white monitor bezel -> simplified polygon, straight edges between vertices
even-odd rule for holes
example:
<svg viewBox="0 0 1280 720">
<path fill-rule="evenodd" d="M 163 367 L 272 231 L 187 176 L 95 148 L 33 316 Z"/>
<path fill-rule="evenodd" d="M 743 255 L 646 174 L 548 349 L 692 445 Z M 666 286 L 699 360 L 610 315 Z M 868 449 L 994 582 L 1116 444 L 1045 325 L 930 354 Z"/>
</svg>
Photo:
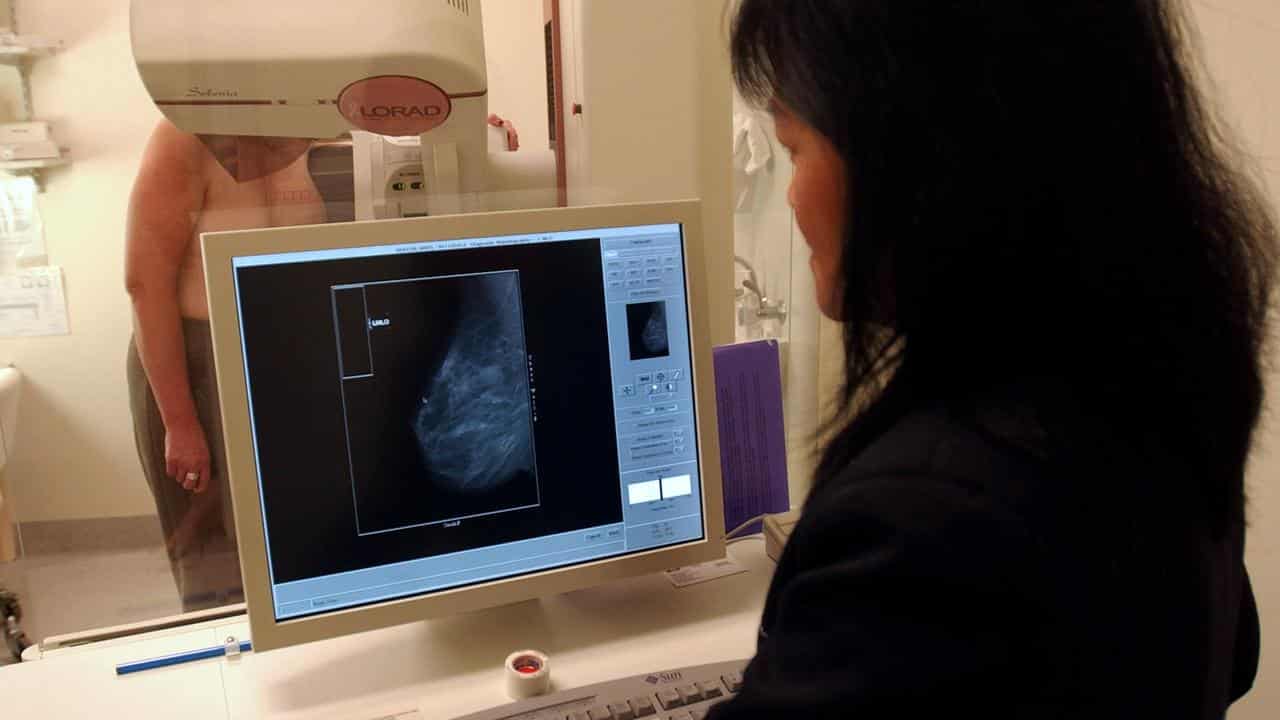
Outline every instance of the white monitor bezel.
<svg viewBox="0 0 1280 720">
<path fill-rule="evenodd" d="M 236 519 L 241 568 L 254 649 L 261 651 L 566 592 L 632 576 L 725 557 L 723 508 L 704 247 L 700 226 L 701 204 L 697 200 L 666 203 L 617 205 L 472 214 L 209 233 L 201 237 L 226 450 L 226 465 Z M 400 245 L 459 239 L 673 223 L 682 225 L 695 389 L 704 532 L 701 540 L 514 577 L 294 619 L 276 620 L 251 425 L 232 258 L 293 252 Z"/>
</svg>

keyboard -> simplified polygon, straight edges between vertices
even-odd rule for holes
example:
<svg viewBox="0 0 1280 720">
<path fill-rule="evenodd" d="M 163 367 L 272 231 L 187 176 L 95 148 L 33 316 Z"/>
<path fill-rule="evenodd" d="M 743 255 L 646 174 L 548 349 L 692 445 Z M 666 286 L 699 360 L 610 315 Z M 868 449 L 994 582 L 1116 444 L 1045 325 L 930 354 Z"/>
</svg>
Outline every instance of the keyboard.
<svg viewBox="0 0 1280 720">
<path fill-rule="evenodd" d="M 463 720 L 701 720 L 712 706 L 731 697 L 740 690 L 747 659 L 640 674 L 597 684 L 568 689 L 495 707 L 456 719 Z"/>
</svg>

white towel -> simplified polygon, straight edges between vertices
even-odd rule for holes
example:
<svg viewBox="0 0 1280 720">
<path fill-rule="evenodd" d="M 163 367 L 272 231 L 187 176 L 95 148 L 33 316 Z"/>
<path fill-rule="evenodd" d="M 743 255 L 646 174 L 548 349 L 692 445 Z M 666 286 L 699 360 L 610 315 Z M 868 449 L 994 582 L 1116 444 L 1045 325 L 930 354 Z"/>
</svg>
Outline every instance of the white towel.
<svg viewBox="0 0 1280 720">
<path fill-rule="evenodd" d="M 734 113 L 733 158 L 735 173 L 735 186 L 736 208 L 740 210 L 746 207 L 750 201 L 756 177 L 762 171 L 768 169 L 772 156 L 772 147 L 758 112 Z"/>
</svg>

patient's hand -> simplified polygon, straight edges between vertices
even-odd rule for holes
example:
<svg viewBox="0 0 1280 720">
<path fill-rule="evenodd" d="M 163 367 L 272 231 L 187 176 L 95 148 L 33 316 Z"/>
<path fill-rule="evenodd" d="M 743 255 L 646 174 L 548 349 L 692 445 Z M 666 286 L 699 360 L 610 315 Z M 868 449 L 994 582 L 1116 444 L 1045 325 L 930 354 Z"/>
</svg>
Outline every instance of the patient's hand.
<svg viewBox="0 0 1280 720">
<path fill-rule="evenodd" d="M 488 118 L 488 122 L 491 126 L 505 129 L 507 140 L 507 151 L 515 151 L 519 149 L 519 138 L 517 130 L 511 122 L 502 118 L 496 114 L 490 114 Z"/>
</svg>

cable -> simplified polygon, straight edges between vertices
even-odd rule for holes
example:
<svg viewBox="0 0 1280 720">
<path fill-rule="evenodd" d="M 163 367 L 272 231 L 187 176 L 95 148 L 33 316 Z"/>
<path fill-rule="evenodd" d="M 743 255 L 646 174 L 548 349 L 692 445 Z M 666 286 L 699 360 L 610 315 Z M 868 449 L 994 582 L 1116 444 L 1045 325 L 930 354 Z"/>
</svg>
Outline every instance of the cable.
<svg viewBox="0 0 1280 720">
<path fill-rule="evenodd" d="M 734 537 L 749 527 L 758 522 L 760 522 L 768 515 L 773 513 L 764 513 L 756 516 L 746 521 L 725 534 L 724 538 L 728 540 Z"/>
<path fill-rule="evenodd" d="M 739 537 L 733 538 L 726 541 L 726 546 L 732 545 L 743 541 L 756 539 L 763 540 L 765 539 L 763 533 L 756 533 L 747 535 Z"/>
</svg>

